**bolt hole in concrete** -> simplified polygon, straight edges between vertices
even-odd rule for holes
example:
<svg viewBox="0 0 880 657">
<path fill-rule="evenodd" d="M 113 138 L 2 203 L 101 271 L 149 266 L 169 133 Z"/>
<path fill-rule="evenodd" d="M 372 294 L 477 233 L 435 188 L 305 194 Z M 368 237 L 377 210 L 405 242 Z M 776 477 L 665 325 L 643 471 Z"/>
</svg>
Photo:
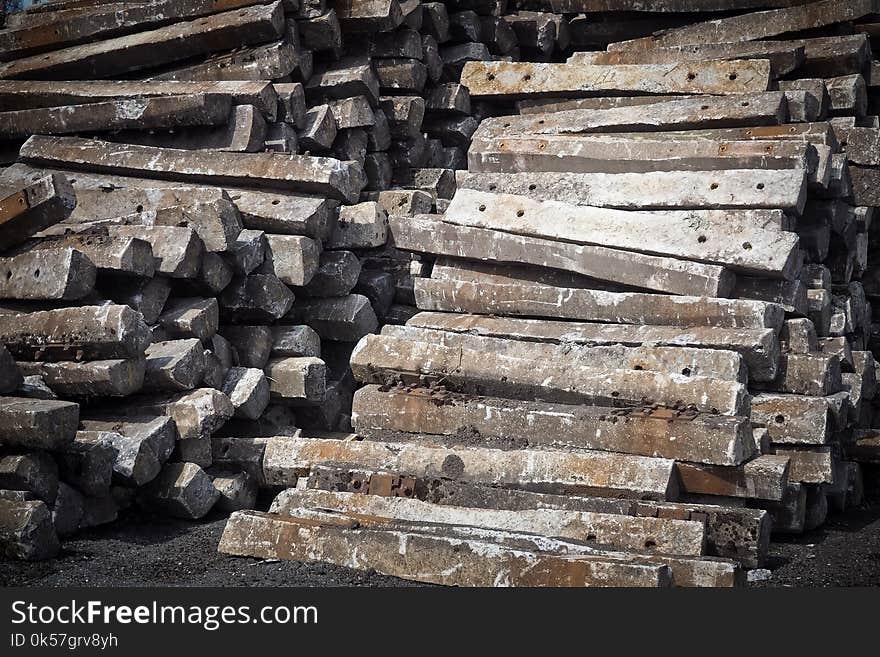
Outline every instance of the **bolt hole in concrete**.
<svg viewBox="0 0 880 657">
<path fill-rule="evenodd" d="M 741 103 L 742 108 L 743 107 L 747 107 L 751 104 L 747 101 L 745 101 Z"/>
<path fill-rule="evenodd" d="M 272 205 L 278 205 L 280 204 L 280 200 L 276 199 L 271 202 Z"/>
<path fill-rule="evenodd" d="M 528 187 L 528 188 L 530 191 L 534 191 L 535 190 L 537 186 L 534 184 L 530 184 Z"/>
<path fill-rule="evenodd" d="M 495 78 L 494 74 L 490 73 L 488 75 L 487 73 L 487 78 L 489 81 L 493 81 Z"/>
<path fill-rule="evenodd" d="M 34 276 L 35 278 L 39 278 L 40 276 L 40 269 L 36 269 L 34 272 Z"/>
<path fill-rule="evenodd" d="M 750 250 L 752 249 L 752 245 L 748 242 L 744 242 L 746 243 L 743 243 L 742 248 L 746 250 Z"/>
<path fill-rule="evenodd" d="M 481 204 L 478 208 L 478 209 L 480 212 L 484 212 L 486 210 L 486 206 Z"/>
<path fill-rule="evenodd" d="M 714 182 L 710 184 L 710 188 L 711 190 L 715 190 L 718 189 L 719 185 L 717 182 Z"/>
<path fill-rule="evenodd" d="M 785 416 L 780 414 L 781 415 L 776 415 L 774 419 L 777 424 L 781 424 L 785 422 Z"/>
<path fill-rule="evenodd" d="M 698 242 L 700 243 L 704 243 L 707 241 L 707 237 L 704 235 L 700 235 L 698 238 Z"/>
<path fill-rule="evenodd" d="M 611 397 L 615 398 L 619 397 L 620 393 L 617 391 L 612 391 L 611 393 Z"/>
<path fill-rule="evenodd" d="M 737 79 L 737 73 L 733 72 L 728 75 L 729 80 L 733 81 Z"/>
<path fill-rule="evenodd" d="M 644 545 L 646 549 L 652 549 L 656 547 L 656 542 L 653 540 L 649 539 L 645 541 Z"/>
<path fill-rule="evenodd" d="M 490 184 L 489 187 L 489 191 L 495 191 L 497 188 L 498 187 L 494 184 Z"/>
<path fill-rule="evenodd" d="M 686 367 L 682 369 L 681 373 L 685 376 L 690 376 L 691 374 L 691 369 Z"/>
<path fill-rule="evenodd" d="M 144 209 L 142 205 L 137 205 L 136 208 L 136 212 L 139 213 L 143 212 L 143 208 Z"/>
<path fill-rule="evenodd" d="M 758 183 L 756 186 L 757 189 L 759 190 L 763 190 L 765 186 L 764 185 L 763 183 Z"/>
<path fill-rule="evenodd" d="M 525 80 L 526 82 L 531 80 L 531 76 L 527 74 L 523 78 L 524 82 Z"/>
<path fill-rule="evenodd" d="M 523 210 L 521 209 L 517 211 L 516 214 L 517 217 L 521 217 L 525 214 Z"/>
<path fill-rule="evenodd" d="M 692 72 L 689 72 L 687 75 L 687 79 L 689 80 L 693 80 L 696 78 L 696 74 Z"/>
</svg>

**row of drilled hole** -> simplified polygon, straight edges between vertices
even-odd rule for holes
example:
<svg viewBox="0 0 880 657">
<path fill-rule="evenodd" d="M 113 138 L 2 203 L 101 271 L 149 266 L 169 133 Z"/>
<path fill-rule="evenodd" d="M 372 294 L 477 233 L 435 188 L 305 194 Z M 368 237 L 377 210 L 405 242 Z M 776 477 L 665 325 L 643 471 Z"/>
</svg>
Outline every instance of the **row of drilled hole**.
<svg viewBox="0 0 880 657">
<path fill-rule="evenodd" d="M 736 72 L 731 72 L 728 76 L 729 81 L 735 81 L 738 76 Z M 697 76 L 694 72 L 689 72 L 687 75 L 687 79 L 691 81 L 695 80 Z M 495 81 L 495 75 L 491 72 L 486 74 L 487 80 L 491 81 Z M 532 76 L 530 74 L 526 74 L 522 76 L 522 80 L 527 82 L 531 80 Z"/>
<path fill-rule="evenodd" d="M 745 250 L 751 250 L 752 246 L 750 242 L 744 242 L 741 247 Z M 700 243 L 705 243 L 708 239 L 705 235 L 701 235 L 696 239 Z M 516 215 L 519 219 L 524 216 L 525 212 L 523 209 L 519 209 L 516 211 Z M 481 212 L 485 212 L 488 207 L 484 204 L 480 204 L 477 209 Z M 529 188 L 533 189 L 535 185 L 530 185 Z M 490 186 L 491 191 L 495 186 Z"/>
<path fill-rule="evenodd" d="M 38 268 L 36 269 L 35 269 L 33 274 L 34 278 L 39 278 L 41 273 L 40 269 Z M 12 270 L 7 270 L 6 273 L 6 279 L 9 280 L 13 275 L 13 274 Z"/>
</svg>

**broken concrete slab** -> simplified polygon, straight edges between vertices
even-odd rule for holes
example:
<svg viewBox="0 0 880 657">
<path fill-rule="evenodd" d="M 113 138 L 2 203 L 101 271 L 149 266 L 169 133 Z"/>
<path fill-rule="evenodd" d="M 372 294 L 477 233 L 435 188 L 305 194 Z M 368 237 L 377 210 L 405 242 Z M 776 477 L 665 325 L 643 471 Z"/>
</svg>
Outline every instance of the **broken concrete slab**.
<svg viewBox="0 0 880 657">
<path fill-rule="evenodd" d="M 34 451 L 20 454 L 11 453 L 0 457 L 0 485 L 3 489 L 25 491 L 48 504 L 54 504 L 57 495 L 59 483 L 59 474 L 56 462 L 48 453 L 40 451 Z"/>
<path fill-rule="evenodd" d="M 270 390 L 270 384 L 262 370 L 254 368 L 234 367 L 229 369 L 223 382 L 222 389 L 223 393 L 227 395 L 235 408 L 234 417 L 255 420 L 259 419 L 269 402 Z"/>
<path fill-rule="evenodd" d="M 269 360 L 265 368 L 266 376 L 269 382 L 269 390 L 273 399 L 278 400 L 302 400 L 318 402 L 323 400 L 326 391 L 327 369 L 323 360 L 315 357 L 288 357 Z"/>
<path fill-rule="evenodd" d="M 198 386 L 202 381 L 205 370 L 205 352 L 200 340 L 196 338 L 153 342 L 146 350 L 146 371 L 144 386 L 144 391 L 177 390 L 189 390 Z"/>
<path fill-rule="evenodd" d="M 50 511 L 42 501 L 13 501 L 0 499 L 0 548 L 5 558 L 31 560 L 45 560 L 56 556 L 60 549 L 60 545 Z"/>
<path fill-rule="evenodd" d="M 210 477 L 198 466 L 192 463 L 173 463 L 165 466 L 156 478 L 140 491 L 139 502 L 149 508 L 155 509 L 173 516 L 188 519 L 197 519 L 206 515 L 211 509 L 220 497 L 220 492 L 214 488 Z"/>
</svg>

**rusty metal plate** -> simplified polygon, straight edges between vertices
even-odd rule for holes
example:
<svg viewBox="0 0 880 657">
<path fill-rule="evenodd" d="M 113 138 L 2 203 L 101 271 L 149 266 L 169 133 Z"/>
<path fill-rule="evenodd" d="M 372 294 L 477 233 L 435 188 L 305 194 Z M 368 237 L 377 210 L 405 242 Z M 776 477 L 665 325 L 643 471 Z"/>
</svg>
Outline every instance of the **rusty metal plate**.
<svg viewBox="0 0 880 657">
<path fill-rule="evenodd" d="M 18 216 L 30 207 L 25 191 L 20 191 L 0 200 L 0 224 L 4 224 Z"/>
</svg>

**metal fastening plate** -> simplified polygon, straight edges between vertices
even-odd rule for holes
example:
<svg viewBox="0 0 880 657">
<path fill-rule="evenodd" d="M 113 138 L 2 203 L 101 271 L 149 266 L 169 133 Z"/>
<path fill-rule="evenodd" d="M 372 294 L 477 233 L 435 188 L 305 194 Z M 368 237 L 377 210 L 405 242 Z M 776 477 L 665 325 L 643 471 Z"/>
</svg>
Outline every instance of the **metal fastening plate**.
<svg viewBox="0 0 880 657">
<path fill-rule="evenodd" d="M 30 207 L 25 191 L 20 191 L 0 200 L 0 224 L 6 223 L 19 215 Z"/>
<path fill-rule="evenodd" d="M 369 494 L 387 497 L 392 496 L 395 485 L 399 483 L 399 477 L 389 474 L 381 473 L 373 473 L 369 479 Z"/>
</svg>

